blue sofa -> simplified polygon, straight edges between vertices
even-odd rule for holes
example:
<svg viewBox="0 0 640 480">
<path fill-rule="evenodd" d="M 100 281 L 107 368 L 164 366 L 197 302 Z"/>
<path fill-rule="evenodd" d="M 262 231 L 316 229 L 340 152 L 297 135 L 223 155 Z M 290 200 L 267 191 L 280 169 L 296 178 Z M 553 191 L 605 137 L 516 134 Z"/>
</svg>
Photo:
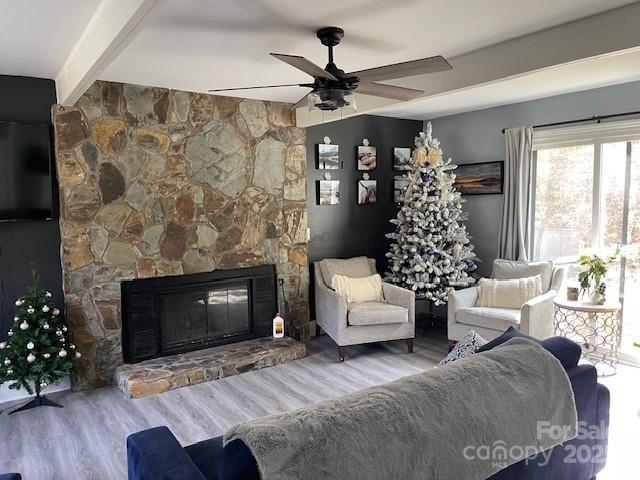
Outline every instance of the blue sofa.
<svg viewBox="0 0 640 480">
<path fill-rule="evenodd" d="M 589 434 L 578 437 L 538 456 L 519 462 L 493 475 L 489 480 L 532 480 L 543 479 L 566 480 L 591 480 L 603 468 L 607 450 L 607 436 L 609 416 L 609 391 L 597 382 L 597 372 L 592 365 L 578 365 L 581 352 L 577 344 L 561 337 L 554 337 L 543 341 L 537 341 L 558 358 L 566 370 L 575 394 L 578 417 L 583 426 L 598 426 L 600 435 Z M 223 448 L 221 435 L 183 448 L 167 427 L 157 427 L 130 435 L 127 440 L 128 471 L 130 480 L 260 480 L 256 463 L 249 450 L 241 441 L 235 441 Z M 511 329 L 482 348 L 488 350 L 515 336 L 524 336 Z"/>
<path fill-rule="evenodd" d="M 7 473 L 5 474 L 0 474 L 0 480 L 21 480 L 22 478 L 20 474 L 16 473 Z"/>
</svg>

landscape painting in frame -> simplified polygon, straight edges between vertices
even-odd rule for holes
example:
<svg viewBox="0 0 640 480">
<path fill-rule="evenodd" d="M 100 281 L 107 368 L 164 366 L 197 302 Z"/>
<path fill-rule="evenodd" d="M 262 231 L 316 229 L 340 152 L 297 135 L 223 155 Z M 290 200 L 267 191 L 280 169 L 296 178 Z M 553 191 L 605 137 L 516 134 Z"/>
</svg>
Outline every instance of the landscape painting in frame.
<svg viewBox="0 0 640 480">
<path fill-rule="evenodd" d="M 340 169 L 339 149 L 339 145 L 329 144 L 317 144 L 318 164 L 318 169 Z"/>
<path fill-rule="evenodd" d="M 358 204 L 372 204 L 376 203 L 377 199 L 377 180 L 358 180 Z"/>
<path fill-rule="evenodd" d="M 340 180 L 318 180 L 318 205 L 338 205 L 340 202 Z"/>
<path fill-rule="evenodd" d="M 372 146 L 357 146 L 357 169 L 360 171 L 370 171 L 375 169 L 377 164 L 376 151 L 376 147 Z"/>
<path fill-rule="evenodd" d="M 503 194 L 503 172 L 504 164 L 501 160 L 495 162 L 489 162 L 459 165 L 454 171 L 456 176 L 455 183 L 455 187 L 460 193 L 465 195 L 476 194 Z"/>
<path fill-rule="evenodd" d="M 411 149 L 402 147 L 393 147 L 393 170 L 406 170 L 410 168 Z"/>
</svg>

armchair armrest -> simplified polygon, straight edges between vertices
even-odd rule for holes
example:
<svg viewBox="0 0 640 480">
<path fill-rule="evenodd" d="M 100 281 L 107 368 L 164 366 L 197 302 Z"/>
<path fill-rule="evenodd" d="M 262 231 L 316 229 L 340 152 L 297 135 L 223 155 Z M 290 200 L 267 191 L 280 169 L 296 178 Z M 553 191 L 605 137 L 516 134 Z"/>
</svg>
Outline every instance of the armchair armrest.
<svg viewBox="0 0 640 480">
<path fill-rule="evenodd" d="M 408 319 L 410 324 L 415 324 L 415 294 L 413 291 L 385 282 L 382 285 L 385 302 L 394 305 L 405 307 L 408 311 Z"/>
<path fill-rule="evenodd" d="M 321 283 L 316 282 L 315 286 L 316 304 L 316 321 L 331 338 L 339 344 L 340 332 L 347 328 L 347 304 L 345 299 Z"/>
<path fill-rule="evenodd" d="M 461 308 L 466 308 L 475 306 L 478 298 L 478 289 L 476 286 L 463 289 L 451 291 L 448 296 L 448 325 L 452 325 L 456 323 L 456 311 Z"/>
<path fill-rule="evenodd" d="M 545 339 L 554 335 L 554 331 L 553 323 L 554 311 L 553 301 L 557 294 L 556 290 L 551 290 L 543 294 L 530 300 L 523 305 L 521 309 L 521 317 L 520 330 L 521 332 L 539 339 Z"/>
<path fill-rule="evenodd" d="M 128 480 L 162 480 L 172 478 L 186 480 L 205 480 L 204 476 L 192 461 L 190 457 L 167 427 L 158 427 L 131 434 L 127 439 Z"/>
</svg>

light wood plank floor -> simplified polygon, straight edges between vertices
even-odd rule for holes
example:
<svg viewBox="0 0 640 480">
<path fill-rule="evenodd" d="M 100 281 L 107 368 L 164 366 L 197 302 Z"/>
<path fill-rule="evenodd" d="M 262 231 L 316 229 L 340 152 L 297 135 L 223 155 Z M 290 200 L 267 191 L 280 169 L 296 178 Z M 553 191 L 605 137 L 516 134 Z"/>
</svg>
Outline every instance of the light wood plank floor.
<svg viewBox="0 0 640 480">
<path fill-rule="evenodd" d="M 0 415 L 0 472 L 19 471 L 25 480 L 59 480 L 82 479 L 117 480 L 126 478 L 126 437 L 131 433 L 154 426 L 167 425 L 183 445 L 223 434 L 231 425 L 253 418 L 284 411 L 386 382 L 431 368 L 446 354 L 446 338 L 416 338 L 415 354 L 407 354 L 404 341 L 349 347 L 347 362 L 338 364 L 335 345 L 325 335 L 310 343 L 310 355 L 306 358 L 278 366 L 180 389 L 143 399 L 129 400 L 113 387 L 78 393 L 64 393 L 51 396 L 64 405 L 64 409 L 41 408 L 8 416 L 9 405 L 1 405 L 5 412 Z"/>
</svg>

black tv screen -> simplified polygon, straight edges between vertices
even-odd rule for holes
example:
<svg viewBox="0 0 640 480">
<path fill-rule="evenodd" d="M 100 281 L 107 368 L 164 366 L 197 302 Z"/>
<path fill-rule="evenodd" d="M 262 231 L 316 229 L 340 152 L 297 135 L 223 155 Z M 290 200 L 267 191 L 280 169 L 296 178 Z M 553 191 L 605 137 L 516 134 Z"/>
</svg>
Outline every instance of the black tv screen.
<svg viewBox="0 0 640 480">
<path fill-rule="evenodd" d="M 36 125 L 11 122 L 0 122 L 0 221 L 27 219 L 51 219 L 52 205 L 52 190 L 51 167 L 50 129 L 48 125 Z"/>
</svg>

